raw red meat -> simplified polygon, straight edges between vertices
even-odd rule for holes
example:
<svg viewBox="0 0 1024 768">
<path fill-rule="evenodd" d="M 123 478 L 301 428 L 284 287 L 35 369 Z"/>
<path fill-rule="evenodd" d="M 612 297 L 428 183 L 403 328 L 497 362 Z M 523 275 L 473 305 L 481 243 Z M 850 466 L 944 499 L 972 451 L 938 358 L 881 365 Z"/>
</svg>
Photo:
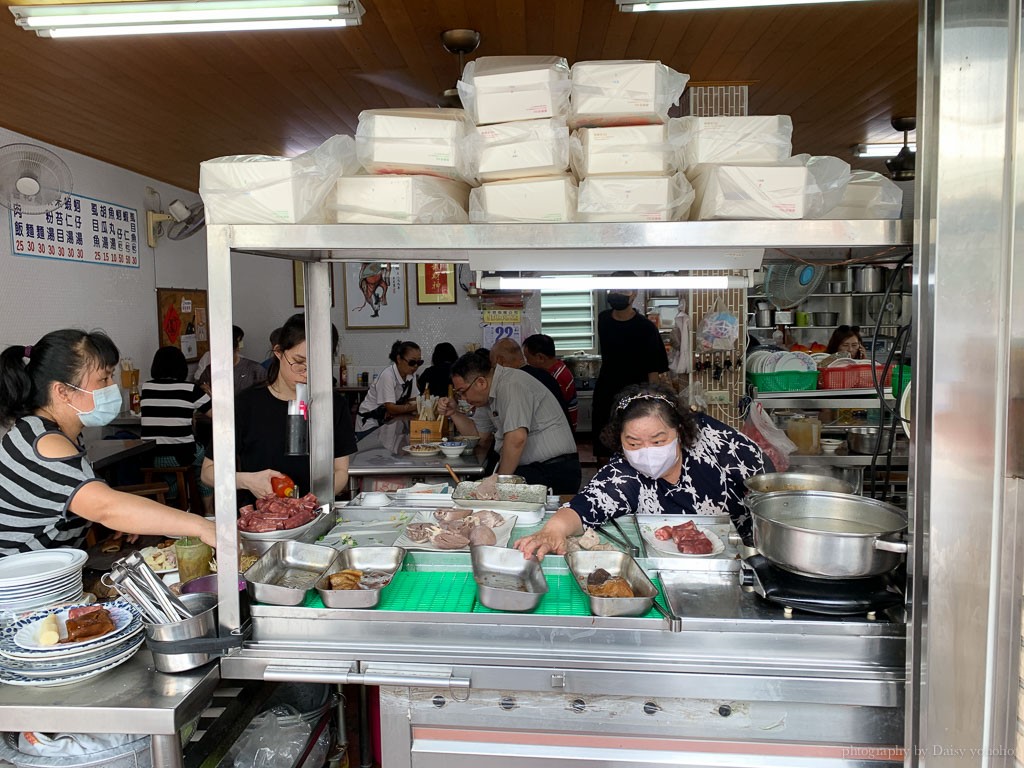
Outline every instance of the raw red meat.
<svg viewBox="0 0 1024 768">
<path fill-rule="evenodd" d="M 713 545 L 706 535 L 698 529 L 693 520 L 677 526 L 664 526 L 656 530 L 654 534 L 656 538 L 662 541 L 673 540 L 679 552 L 683 554 L 710 554 L 713 550 Z"/>
<path fill-rule="evenodd" d="M 238 523 L 240 530 L 252 533 L 261 533 L 298 528 L 314 520 L 319 503 L 312 493 L 300 498 L 283 498 L 270 494 L 257 500 L 254 506 L 248 505 L 240 509 L 240 517 Z"/>
</svg>

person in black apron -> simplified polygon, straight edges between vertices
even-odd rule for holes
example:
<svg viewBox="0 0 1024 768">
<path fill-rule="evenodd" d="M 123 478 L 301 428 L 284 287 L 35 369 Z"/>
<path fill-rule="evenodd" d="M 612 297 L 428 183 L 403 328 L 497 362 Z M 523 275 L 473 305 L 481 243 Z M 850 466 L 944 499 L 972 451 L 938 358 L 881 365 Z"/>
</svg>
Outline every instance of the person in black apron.
<svg viewBox="0 0 1024 768">
<path fill-rule="evenodd" d="M 392 364 L 377 377 L 360 407 L 356 430 L 357 440 L 363 440 L 390 419 L 401 416 L 413 416 L 417 409 L 416 399 L 420 393 L 416 380 L 415 373 L 424 362 L 420 348 L 416 343 L 409 341 L 396 341 L 392 346 L 389 356 Z"/>
</svg>

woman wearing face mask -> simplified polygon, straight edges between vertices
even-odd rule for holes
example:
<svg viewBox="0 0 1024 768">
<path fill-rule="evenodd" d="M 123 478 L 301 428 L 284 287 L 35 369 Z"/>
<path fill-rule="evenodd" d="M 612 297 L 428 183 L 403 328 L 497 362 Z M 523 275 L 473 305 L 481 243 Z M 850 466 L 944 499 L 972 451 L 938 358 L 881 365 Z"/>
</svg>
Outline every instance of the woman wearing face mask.
<svg viewBox="0 0 1024 768">
<path fill-rule="evenodd" d="M 597 527 L 614 517 L 629 514 L 672 514 L 729 515 L 744 542 L 751 545 L 751 526 L 749 514 L 741 501 L 746 492 L 745 479 L 766 470 L 764 457 L 755 443 L 732 428 L 704 415 L 682 410 L 670 389 L 654 385 L 634 385 L 622 391 L 602 438 L 616 453 L 579 494 L 555 513 L 540 532 L 518 540 L 515 545 L 528 557 L 543 558 L 547 553 L 565 554 L 567 537 L 582 534 L 584 527 Z"/>
<path fill-rule="evenodd" d="M 0 356 L 0 420 L 9 430 L 0 441 L 0 556 L 55 547 L 80 547 L 92 521 L 119 532 L 171 536 L 198 536 L 209 545 L 216 544 L 215 525 L 200 516 L 166 507 L 147 498 L 115 491 L 94 474 L 79 439 L 83 426 L 96 427 L 107 425 L 122 409 L 121 393 L 112 376 L 120 354 L 111 340 L 104 333 L 68 329 L 51 332 L 31 347 L 9 346 Z"/>
<path fill-rule="evenodd" d="M 636 291 L 610 290 L 606 298 L 609 309 L 599 314 L 597 323 L 601 358 L 601 365 L 594 390 L 592 422 L 593 435 L 600 436 L 610 417 L 617 393 L 631 384 L 655 383 L 668 368 L 668 360 L 664 344 L 655 325 L 631 306 L 636 297 Z M 594 439 L 594 456 L 607 457 L 609 452 L 599 439 Z M 636 277 L 633 272 L 615 272 L 614 277 Z"/>
</svg>

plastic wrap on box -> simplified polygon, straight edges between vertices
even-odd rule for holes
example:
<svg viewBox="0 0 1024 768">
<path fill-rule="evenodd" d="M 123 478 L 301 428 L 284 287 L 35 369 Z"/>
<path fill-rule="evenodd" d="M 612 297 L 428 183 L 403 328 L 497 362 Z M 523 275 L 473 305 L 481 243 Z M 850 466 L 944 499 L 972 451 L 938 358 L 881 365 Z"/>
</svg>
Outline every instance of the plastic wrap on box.
<svg viewBox="0 0 1024 768">
<path fill-rule="evenodd" d="M 780 163 L 789 158 L 792 152 L 792 119 L 787 115 L 762 116 L 679 117 L 688 139 L 682 149 L 681 168 L 687 170 L 699 164 L 713 164 Z"/>
<path fill-rule="evenodd" d="M 474 223 L 517 222 L 566 222 L 576 220 L 577 186 L 574 178 L 568 175 L 492 182 L 472 190 L 470 194 L 470 220 Z"/>
<path fill-rule="evenodd" d="M 896 219 L 901 217 L 903 202 L 903 191 L 894 182 L 878 173 L 863 171 L 855 171 L 851 175 L 839 205 L 824 212 L 820 218 L 849 220 L 856 219 Z"/>
<path fill-rule="evenodd" d="M 457 86 L 463 105 L 477 125 L 567 116 L 570 87 L 569 68 L 565 58 L 554 56 L 496 56 L 482 57 L 468 63 Z"/>
<path fill-rule="evenodd" d="M 324 203 L 334 188 L 339 177 L 355 174 L 358 169 L 354 141 L 350 136 L 335 135 L 314 149 L 292 158 L 257 155 L 226 156 L 202 162 L 200 166 L 200 195 L 204 203 L 206 220 L 209 224 L 247 224 L 327 223 Z"/>
<path fill-rule="evenodd" d="M 687 219 L 694 196 L 693 188 L 683 174 L 676 174 L 668 177 L 651 177 L 597 176 L 586 179 L 580 183 L 578 204 L 579 220 L 584 221 L 636 222 L 651 221 L 678 221 Z"/>
<path fill-rule="evenodd" d="M 627 60 L 623 61 L 596 61 L 576 62 L 571 69 L 572 88 L 569 123 L 573 128 L 582 127 L 665 123 L 671 106 L 677 104 L 690 76 L 679 73 L 658 61 Z"/>
<path fill-rule="evenodd" d="M 474 177 L 481 182 L 561 174 L 568 170 L 569 162 L 569 133 L 564 121 L 558 118 L 543 120 L 523 121 L 480 126 L 470 133 L 465 142 L 465 152 Z"/>
<path fill-rule="evenodd" d="M 469 187 L 463 182 L 430 176 L 374 175 L 339 178 L 334 202 L 327 205 L 334 212 L 337 223 L 467 223 Z"/>
<path fill-rule="evenodd" d="M 356 150 L 360 164 L 368 173 L 426 174 L 466 181 L 468 177 L 468 168 L 462 156 L 462 141 L 474 126 L 463 109 L 384 109 L 379 110 L 366 110 L 360 113 L 356 136 Z"/>
<path fill-rule="evenodd" d="M 582 128 L 574 131 L 570 143 L 572 168 L 579 178 L 600 175 L 670 175 L 675 172 L 679 150 L 686 139 L 684 128 L 678 119 L 672 119 L 665 125 L 630 126 L 598 128 Z"/>
<path fill-rule="evenodd" d="M 691 219 L 788 219 L 815 218 L 841 200 L 850 176 L 849 165 L 835 157 L 799 155 L 777 165 L 729 165 L 701 164 L 687 174 L 697 194 L 692 210 Z"/>
</svg>

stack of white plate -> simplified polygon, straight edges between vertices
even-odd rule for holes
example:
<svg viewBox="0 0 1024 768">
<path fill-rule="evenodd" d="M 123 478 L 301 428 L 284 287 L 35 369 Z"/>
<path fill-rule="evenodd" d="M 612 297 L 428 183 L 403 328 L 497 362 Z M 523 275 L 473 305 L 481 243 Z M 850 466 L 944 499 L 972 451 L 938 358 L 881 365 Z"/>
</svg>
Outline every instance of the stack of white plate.
<svg viewBox="0 0 1024 768">
<path fill-rule="evenodd" d="M 755 350 L 746 359 L 747 370 L 752 373 L 797 372 L 809 372 L 817 370 L 817 362 L 809 355 L 802 352 Z"/>
<path fill-rule="evenodd" d="M 0 612 L 19 612 L 63 603 L 80 601 L 83 594 L 82 570 L 88 558 L 85 551 L 62 548 L 13 554 L 0 559 Z"/>
<path fill-rule="evenodd" d="M 17 686 L 50 687 L 69 684 L 101 674 L 128 660 L 144 644 L 143 624 L 135 609 L 123 600 L 105 604 L 115 627 L 114 631 L 93 639 L 74 642 L 63 642 L 70 608 L 52 608 L 31 614 L 0 630 L 0 682 Z M 51 613 L 55 613 L 62 640 L 58 645 L 44 646 L 39 641 L 42 622 Z"/>
</svg>

